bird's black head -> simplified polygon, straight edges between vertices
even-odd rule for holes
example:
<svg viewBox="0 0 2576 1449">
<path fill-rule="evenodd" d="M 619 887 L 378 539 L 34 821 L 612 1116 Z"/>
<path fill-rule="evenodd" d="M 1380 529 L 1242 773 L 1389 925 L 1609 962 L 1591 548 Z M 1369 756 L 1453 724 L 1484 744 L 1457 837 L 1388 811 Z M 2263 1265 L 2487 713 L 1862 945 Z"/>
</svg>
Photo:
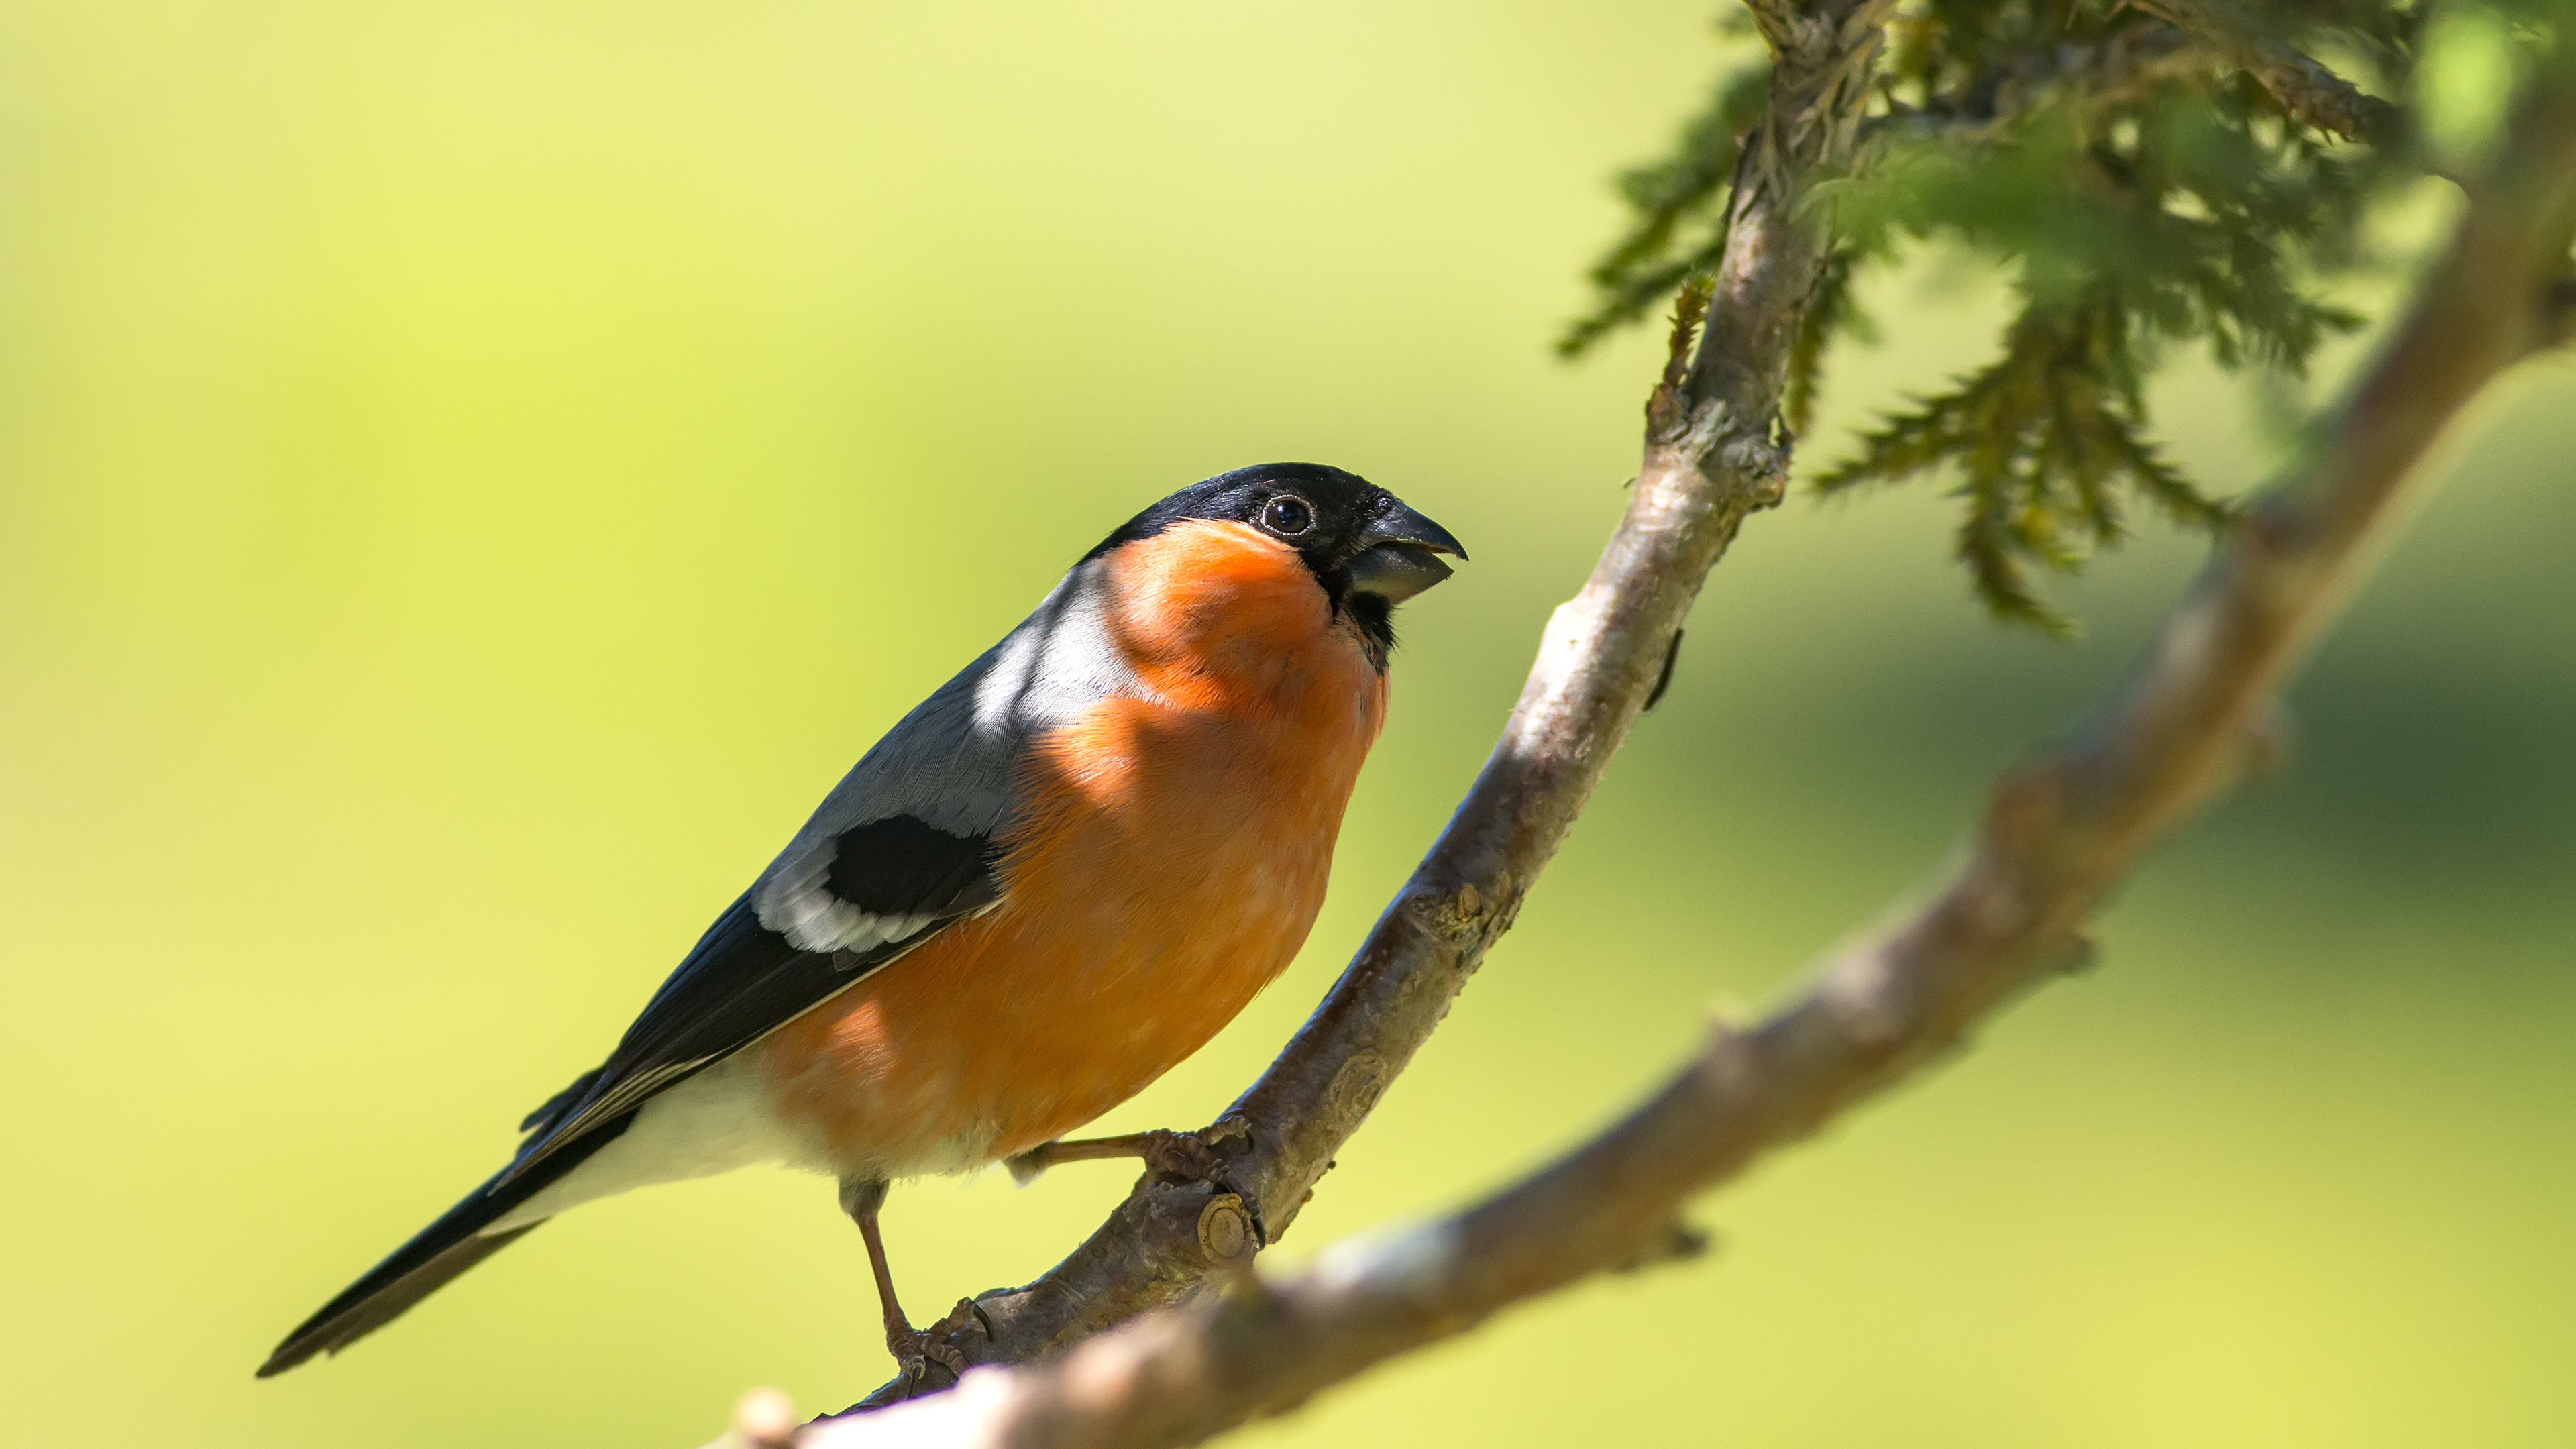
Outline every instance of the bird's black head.
<svg viewBox="0 0 2576 1449">
<path fill-rule="evenodd" d="M 1346 614 L 1358 625 L 1380 661 L 1392 643 L 1392 606 L 1446 579 L 1451 571 L 1436 555 L 1466 556 L 1463 546 L 1441 526 L 1409 508 L 1385 490 L 1352 473 L 1316 463 L 1274 463 L 1238 469 L 1179 490 L 1132 518 L 1085 557 L 1097 557 L 1124 544 L 1152 537 L 1187 519 L 1243 523 L 1293 549 L 1314 575 L 1337 613 Z"/>
</svg>

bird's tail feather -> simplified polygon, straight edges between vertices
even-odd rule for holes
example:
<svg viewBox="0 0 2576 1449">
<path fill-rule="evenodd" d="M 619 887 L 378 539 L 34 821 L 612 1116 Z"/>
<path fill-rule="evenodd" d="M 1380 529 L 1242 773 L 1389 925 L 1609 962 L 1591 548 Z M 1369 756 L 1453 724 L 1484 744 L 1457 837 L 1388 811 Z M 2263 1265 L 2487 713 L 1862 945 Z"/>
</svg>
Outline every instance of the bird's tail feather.
<svg viewBox="0 0 2576 1449">
<path fill-rule="evenodd" d="M 483 1231 L 623 1133 L 632 1115 L 601 1124 L 558 1149 L 524 1175 L 503 1183 L 506 1171 L 487 1181 L 292 1331 L 256 1372 L 260 1378 L 276 1375 L 320 1353 L 337 1351 L 394 1319 L 440 1287 L 538 1225 L 529 1223 L 499 1232 Z"/>
</svg>

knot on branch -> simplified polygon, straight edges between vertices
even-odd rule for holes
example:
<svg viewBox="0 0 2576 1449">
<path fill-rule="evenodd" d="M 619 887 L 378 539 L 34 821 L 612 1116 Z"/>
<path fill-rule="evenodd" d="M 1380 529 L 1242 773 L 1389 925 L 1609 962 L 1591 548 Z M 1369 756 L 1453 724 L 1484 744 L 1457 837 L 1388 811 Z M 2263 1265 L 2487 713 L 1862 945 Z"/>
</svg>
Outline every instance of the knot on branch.
<svg viewBox="0 0 2576 1449">
<path fill-rule="evenodd" d="M 1831 971 L 1816 993 L 1825 1018 L 1839 1033 L 1850 1056 L 1883 1067 L 1901 1058 L 1912 1045 L 1921 998 L 1921 984 L 1903 970 L 1888 952 L 1865 949 L 1846 958 Z"/>
<path fill-rule="evenodd" d="M 1789 434 L 1776 413 L 1760 415 L 1731 406 L 1727 395 L 1705 397 L 1687 406 L 1677 397 L 1671 405 L 1672 415 L 1661 429 L 1650 427 L 1640 484 L 1659 474 L 1706 480 L 1722 493 L 1741 493 L 1749 510 L 1774 506 L 1785 496 L 1790 465 Z"/>
<path fill-rule="evenodd" d="M 1776 507 L 1785 499 L 1792 461 L 1791 437 L 1776 415 L 1770 426 L 1758 433 L 1730 438 L 1718 456 L 1727 475 L 1737 480 L 1750 511 Z"/>
<path fill-rule="evenodd" d="M 1484 945 L 1507 930 L 1517 909 L 1516 899 L 1506 900 L 1507 881 L 1496 881 L 1490 894 L 1471 881 L 1458 882 L 1453 888 L 1434 882 L 1421 882 L 1407 893 L 1406 912 L 1418 928 L 1453 947 L 1459 967 L 1471 971 Z"/>
<path fill-rule="evenodd" d="M 1260 1245 L 1260 1234 L 1245 1199 L 1237 1193 L 1224 1193 L 1211 1198 L 1201 1212 L 1197 1225 L 1197 1240 L 1208 1266 L 1212 1268 L 1240 1267 L 1250 1264 Z"/>
<path fill-rule="evenodd" d="M 1392 1075 L 1386 1058 L 1375 1050 L 1362 1050 L 1345 1061 L 1334 1075 L 1324 1097 L 1322 1119 L 1336 1135 L 1345 1137 L 1356 1130 L 1375 1107 Z"/>
</svg>

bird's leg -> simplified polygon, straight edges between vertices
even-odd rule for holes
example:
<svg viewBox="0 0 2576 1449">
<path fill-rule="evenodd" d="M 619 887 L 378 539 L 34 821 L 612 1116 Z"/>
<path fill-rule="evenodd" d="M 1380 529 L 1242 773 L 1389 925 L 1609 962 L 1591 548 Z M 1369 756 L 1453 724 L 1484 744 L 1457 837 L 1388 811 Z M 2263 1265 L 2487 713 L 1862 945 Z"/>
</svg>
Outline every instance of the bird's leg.
<svg viewBox="0 0 2576 1449">
<path fill-rule="evenodd" d="M 928 1360 L 937 1360 L 954 1375 L 962 1375 L 966 1367 L 963 1356 L 936 1336 L 912 1328 L 897 1299 L 879 1223 L 879 1213 L 887 1195 L 888 1183 L 880 1178 L 848 1178 L 840 1183 L 840 1203 L 846 1213 L 856 1222 L 864 1238 L 882 1310 L 887 1347 L 904 1377 L 920 1377 Z"/>
<path fill-rule="evenodd" d="M 1249 1139 L 1251 1125 L 1242 1117 L 1228 1116 L 1200 1131 L 1188 1132 L 1161 1129 L 1101 1138 L 1049 1142 L 1004 1160 L 1016 1183 L 1026 1184 L 1048 1168 L 1066 1162 L 1107 1158 L 1133 1157 L 1142 1159 L 1148 1169 L 1158 1175 L 1192 1181 L 1214 1182 L 1224 1169 L 1224 1159 L 1214 1144 L 1233 1139 Z"/>
</svg>

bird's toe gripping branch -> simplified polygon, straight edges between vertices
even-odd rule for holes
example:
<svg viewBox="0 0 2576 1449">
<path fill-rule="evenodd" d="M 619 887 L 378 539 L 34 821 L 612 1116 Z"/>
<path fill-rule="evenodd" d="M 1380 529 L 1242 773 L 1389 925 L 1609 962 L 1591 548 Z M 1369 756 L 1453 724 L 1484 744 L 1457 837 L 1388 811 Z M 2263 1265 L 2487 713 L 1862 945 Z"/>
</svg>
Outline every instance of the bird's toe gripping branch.
<svg viewBox="0 0 2576 1449">
<path fill-rule="evenodd" d="M 1050 1142 L 1005 1160 L 1015 1182 L 1024 1186 L 1050 1167 L 1070 1161 L 1131 1157 L 1143 1161 L 1147 1184 L 1204 1189 L 1211 1197 L 1198 1229 L 1203 1249 L 1214 1263 L 1248 1265 L 1253 1255 L 1270 1241 L 1257 1198 L 1233 1168 L 1253 1150 L 1253 1129 L 1249 1119 L 1231 1112 L 1205 1128 L 1192 1131 L 1158 1129 L 1100 1138 Z"/>
<path fill-rule="evenodd" d="M 889 1344 L 898 1362 L 897 1382 L 915 1385 L 924 1390 L 953 1384 L 970 1367 L 966 1355 L 955 1344 L 967 1335 L 982 1336 L 985 1327 L 971 1299 L 961 1299 L 947 1315 L 924 1329 L 909 1331 L 908 1341 Z"/>
<path fill-rule="evenodd" d="M 1102 1138 L 1050 1142 L 1005 1160 L 1015 1181 L 1023 1186 L 1051 1167 L 1070 1161 L 1131 1157 L 1141 1159 L 1150 1177 L 1168 1183 L 1203 1183 L 1248 1198 L 1231 1174 L 1232 1161 L 1251 1150 L 1252 1127 L 1246 1118 L 1231 1114 L 1196 1132 L 1159 1129 Z"/>
<path fill-rule="evenodd" d="M 1241 1282 L 1268 1238 L 1253 1195 L 1236 1184 L 1234 1166 L 1253 1149 L 1250 1122 L 1232 1115 L 1196 1132 L 1149 1131 L 1108 1138 L 1046 1144 L 1006 1162 L 1021 1183 L 1060 1162 L 1133 1156 L 1145 1162 L 1144 1188 L 1122 1202 L 1091 1246 L 1108 1250 L 1096 1262 L 1081 1253 L 1033 1283 L 960 1301 L 946 1317 L 921 1332 L 918 1356 L 898 1355 L 903 1371 L 845 1413 L 858 1413 L 949 1388 L 973 1365 L 1028 1360 L 1068 1345 L 1059 1310 L 1066 1301 L 1082 1305 L 1076 1317 L 1095 1329 L 1202 1290 L 1210 1273 L 1219 1281 Z M 1195 1260 L 1195 1272 L 1175 1275 L 1169 1266 Z"/>
</svg>

